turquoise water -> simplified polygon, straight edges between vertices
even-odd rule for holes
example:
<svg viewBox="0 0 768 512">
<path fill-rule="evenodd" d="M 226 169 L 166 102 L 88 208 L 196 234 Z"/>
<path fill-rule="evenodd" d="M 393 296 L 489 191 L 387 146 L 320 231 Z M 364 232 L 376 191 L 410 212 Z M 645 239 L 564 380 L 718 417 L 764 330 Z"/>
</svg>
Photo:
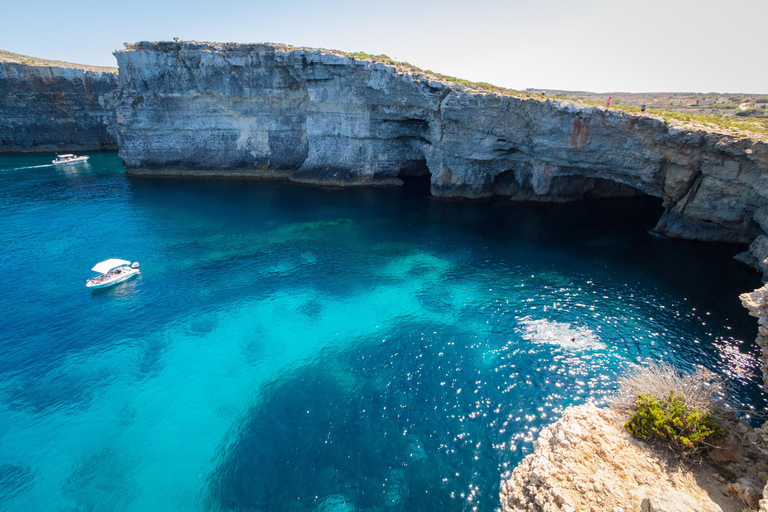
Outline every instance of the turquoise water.
<svg viewBox="0 0 768 512">
<path fill-rule="evenodd" d="M 648 198 L 593 201 L 566 205 L 515 204 L 503 201 L 455 202 L 428 200 L 419 186 L 379 190 L 329 190 L 266 182 L 127 178 L 115 153 L 92 154 L 88 163 L 62 168 L 47 166 L 54 155 L 0 156 L 0 375 L 0 509 L 14 511 L 495 510 L 501 477 L 530 451 L 537 431 L 557 418 L 565 406 L 605 398 L 615 387 L 616 376 L 627 363 L 659 358 L 688 369 L 701 364 L 729 378 L 736 401 L 746 410 L 766 406 L 758 382 L 756 323 L 739 305 L 738 294 L 759 287 L 758 275 L 730 259 L 741 247 L 659 239 L 646 233 L 661 213 L 658 201 Z M 110 257 L 141 262 L 142 275 L 115 288 L 91 292 L 84 285 L 94 264 Z"/>
</svg>

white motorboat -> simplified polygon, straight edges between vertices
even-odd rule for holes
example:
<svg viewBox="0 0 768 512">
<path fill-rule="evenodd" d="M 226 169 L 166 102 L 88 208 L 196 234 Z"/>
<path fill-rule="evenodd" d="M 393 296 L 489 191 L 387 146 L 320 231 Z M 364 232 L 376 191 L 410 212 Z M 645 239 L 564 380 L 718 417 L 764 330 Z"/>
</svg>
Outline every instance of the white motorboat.
<svg viewBox="0 0 768 512">
<path fill-rule="evenodd" d="M 105 288 L 126 280 L 140 273 L 138 261 L 131 264 L 129 261 L 117 259 L 109 259 L 95 265 L 92 270 L 101 274 L 86 281 L 86 287 L 91 288 Z"/>
<path fill-rule="evenodd" d="M 53 164 L 56 165 L 66 164 L 80 162 L 85 162 L 90 157 L 86 156 L 79 156 L 72 154 L 68 154 L 58 155 L 57 153 L 57 158 L 52 161 Z"/>
</svg>

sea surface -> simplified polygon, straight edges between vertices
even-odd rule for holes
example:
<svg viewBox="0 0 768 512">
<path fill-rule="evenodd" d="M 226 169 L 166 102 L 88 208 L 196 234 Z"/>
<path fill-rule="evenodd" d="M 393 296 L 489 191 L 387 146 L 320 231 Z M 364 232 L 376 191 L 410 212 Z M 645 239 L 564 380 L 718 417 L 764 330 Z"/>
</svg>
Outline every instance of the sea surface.
<svg viewBox="0 0 768 512">
<path fill-rule="evenodd" d="M 659 359 L 689 370 L 701 364 L 729 379 L 734 401 L 749 415 L 767 404 L 758 387 L 757 324 L 740 305 L 738 295 L 761 285 L 757 273 L 731 259 L 743 246 L 661 239 L 648 234 L 662 211 L 654 198 L 596 200 L 570 204 L 522 204 L 506 200 L 450 201 L 430 199 L 422 183 L 387 189 L 322 189 L 282 183 L 234 180 L 134 178 L 126 176 L 116 153 L 93 153 L 88 163 L 53 168 L 50 155 L 0 156 L 0 511 L 496 511 L 500 481 L 530 450 L 539 430 L 558 418 L 565 407 L 593 400 L 603 404 L 628 364 Z M 139 261 L 142 275 L 108 290 L 90 291 L 84 287 L 92 266 L 108 257 Z"/>
</svg>

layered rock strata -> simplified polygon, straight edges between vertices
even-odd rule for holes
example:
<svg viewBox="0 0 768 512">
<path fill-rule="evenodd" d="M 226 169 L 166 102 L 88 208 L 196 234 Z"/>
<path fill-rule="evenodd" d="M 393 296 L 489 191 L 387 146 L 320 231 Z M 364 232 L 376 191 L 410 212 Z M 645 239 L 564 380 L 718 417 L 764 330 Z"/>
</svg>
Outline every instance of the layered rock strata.
<svg viewBox="0 0 768 512">
<path fill-rule="evenodd" d="M 107 69 L 87 69 L 74 64 L 60 63 L 56 66 L 32 65 L 12 61 L 6 51 L 0 54 L 0 152 L 36 152 L 117 149 L 117 141 L 114 133 L 115 119 L 113 95 L 117 86 L 117 71 Z"/>
<path fill-rule="evenodd" d="M 518 199 L 558 201 L 587 197 L 647 194 L 664 199 L 665 212 L 656 229 L 667 235 L 708 240 L 749 242 L 768 229 L 768 143 L 754 138 L 670 126 L 660 119 L 607 110 L 603 107 L 479 92 L 399 67 L 330 52 L 265 44 L 163 43 L 140 42 L 116 53 L 120 70 L 117 119 L 122 139 L 120 156 L 129 172 L 263 176 L 337 185 L 396 184 L 407 175 L 430 175 L 433 196 L 479 198 L 500 195 Z"/>
<path fill-rule="evenodd" d="M 717 450 L 700 464 L 689 464 L 679 461 L 632 438 L 622 427 L 625 417 L 610 409 L 599 409 L 591 404 L 566 409 L 561 419 L 543 430 L 535 444 L 534 453 L 526 457 L 501 486 L 501 503 L 504 511 L 611 511 L 741 512 L 746 507 L 755 509 L 762 505 L 762 484 L 768 471 L 766 444 L 755 431 L 734 416 L 727 420 L 730 433 L 723 449 Z"/>
</svg>

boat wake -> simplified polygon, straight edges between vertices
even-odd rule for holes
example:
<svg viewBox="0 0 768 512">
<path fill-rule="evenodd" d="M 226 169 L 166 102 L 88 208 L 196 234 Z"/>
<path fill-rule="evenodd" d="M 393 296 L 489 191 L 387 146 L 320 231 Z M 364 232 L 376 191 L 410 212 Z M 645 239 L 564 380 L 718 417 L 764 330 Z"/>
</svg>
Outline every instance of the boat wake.
<svg viewBox="0 0 768 512">
<path fill-rule="evenodd" d="M 50 167 L 54 167 L 54 165 L 52 164 L 43 164 L 45 165 L 29 166 L 20 167 L 4 169 L 0 169 L 0 172 L 7 172 L 23 170 L 28 169 L 43 168 Z"/>
</svg>

